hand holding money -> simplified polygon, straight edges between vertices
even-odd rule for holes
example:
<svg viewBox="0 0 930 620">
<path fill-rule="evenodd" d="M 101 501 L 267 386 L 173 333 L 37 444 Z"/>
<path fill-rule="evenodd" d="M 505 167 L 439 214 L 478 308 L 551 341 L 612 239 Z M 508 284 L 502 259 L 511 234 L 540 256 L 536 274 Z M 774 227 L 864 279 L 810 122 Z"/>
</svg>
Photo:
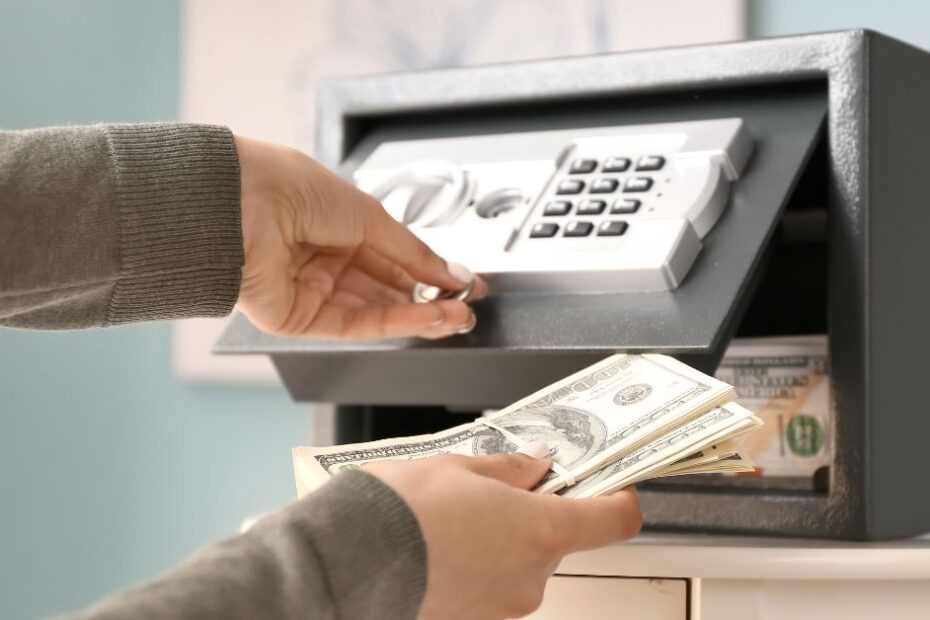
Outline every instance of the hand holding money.
<svg viewBox="0 0 930 620">
<path fill-rule="evenodd" d="M 740 452 L 732 440 L 762 425 L 761 420 L 732 401 L 736 393 L 730 385 L 706 375 L 667 356 L 617 354 L 541 390 L 489 416 L 435 434 L 324 448 L 296 448 L 293 455 L 299 495 L 318 487 L 339 471 L 385 460 L 409 460 L 445 454 L 473 456 L 511 452 L 532 441 L 545 441 L 552 453 L 550 471 L 533 491 L 540 494 L 558 494 L 578 498 L 610 494 L 633 483 L 651 478 L 699 473 L 753 471 L 753 463 Z"/>
<path fill-rule="evenodd" d="M 641 522 L 636 493 L 631 489 L 606 497 L 575 500 L 529 492 L 549 470 L 550 458 L 535 459 L 520 453 L 471 457 L 448 455 L 408 462 L 382 460 L 365 468 L 390 486 L 407 502 L 417 519 L 426 542 L 428 571 L 427 588 L 420 618 L 451 618 L 470 617 L 491 618 L 524 616 L 536 609 L 541 603 L 546 581 L 566 553 L 628 539 L 637 534 Z"/>
</svg>

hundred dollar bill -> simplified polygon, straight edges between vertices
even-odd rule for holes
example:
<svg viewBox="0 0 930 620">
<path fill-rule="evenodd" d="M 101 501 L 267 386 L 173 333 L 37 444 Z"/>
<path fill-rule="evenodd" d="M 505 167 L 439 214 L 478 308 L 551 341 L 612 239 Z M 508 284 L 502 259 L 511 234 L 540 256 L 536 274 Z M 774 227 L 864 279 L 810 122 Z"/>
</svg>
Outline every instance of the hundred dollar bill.
<svg viewBox="0 0 930 620">
<path fill-rule="evenodd" d="M 789 337 L 737 339 L 729 347 L 716 374 L 718 378 L 733 385 L 737 392 L 737 402 L 751 410 L 765 422 L 765 428 L 745 438 L 741 448 L 758 466 L 759 475 L 809 477 L 820 467 L 829 464 L 831 411 L 830 404 L 827 336 Z"/>
<path fill-rule="evenodd" d="M 675 470 L 670 472 L 663 472 L 653 477 L 667 477 L 698 474 L 721 473 L 747 473 L 755 471 L 755 464 L 747 457 L 739 453 L 735 453 L 713 463 Z"/>
<path fill-rule="evenodd" d="M 581 480 L 599 470 L 628 451 L 646 443 L 667 431 L 733 398 L 735 393 L 732 387 L 667 356 L 618 354 L 537 392 L 498 412 L 491 418 L 496 425 L 525 441 L 543 440 L 553 447 L 552 457 L 563 473 L 551 473 L 536 490 L 542 493 L 552 493 L 574 481 Z M 559 428 L 556 434 L 535 429 Z"/>
<path fill-rule="evenodd" d="M 473 456 L 514 451 L 518 446 L 504 437 L 497 431 L 483 425 L 468 423 L 438 433 L 353 444 L 346 444 L 329 447 L 297 447 L 292 450 L 299 497 L 313 490 L 327 481 L 331 476 L 343 471 L 361 467 L 369 463 L 386 460 L 410 460 L 448 454 Z"/>
<path fill-rule="evenodd" d="M 753 462 L 740 452 L 736 441 L 728 440 L 693 453 L 656 473 L 651 477 L 655 478 L 704 473 L 737 472 L 750 472 L 755 470 Z"/>
<path fill-rule="evenodd" d="M 591 476 L 568 488 L 561 490 L 559 494 L 568 497 L 590 497 L 607 494 L 639 481 L 654 477 L 665 468 L 678 462 L 685 456 L 738 436 L 760 425 L 761 421 L 754 417 L 751 412 L 733 403 L 729 403 L 700 416 L 646 445 L 634 450 Z"/>
<path fill-rule="evenodd" d="M 652 478 L 663 477 L 668 472 L 672 475 L 680 475 L 702 473 L 723 473 L 752 472 L 756 470 L 752 461 L 739 451 L 719 460 L 677 470 L 675 463 L 669 463 L 669 459 L 665 460 L 660 466 L 647 469 L 631 480 L 627 481 L 624 485 L 636 483 Z M 708 442 L 733 442 L 764 425 L 759 418 L 752 416 L 735 425 L 695 444 L 704 447 Z M 729 403 L 724 407 L 732 408 L 737 406 L 733 403 Z M 700 452 L 705 452 L 703 447 Z"/>
<path fill-rule="evenodd" d="M 738 453 L 738 448 L 732 440 L 718 443 L 691 453 L 661 470 L 663 474 L 682 469 L 687 469 L 692 467 L 716 462 L 722 459 Z"/>
<path fill-rule="evenodd" d="M 477 455 L 512 451 L 527 441 L 541 440 L 551 447 L 556 472 L 550 473 L 537 490 L 543 493 L 550 493 L 592 474 L 629 451 L 733 398 L 732 387 L 666 356 L 617 354 L 533 394 L 485 418 L 435 434 L 328 448 L 298 448 L 294 450 L 295 471 L 300 492 L 310 491 L 338 471 L 385 459 L 412 459 L 448 453 Z"/>
</svg>

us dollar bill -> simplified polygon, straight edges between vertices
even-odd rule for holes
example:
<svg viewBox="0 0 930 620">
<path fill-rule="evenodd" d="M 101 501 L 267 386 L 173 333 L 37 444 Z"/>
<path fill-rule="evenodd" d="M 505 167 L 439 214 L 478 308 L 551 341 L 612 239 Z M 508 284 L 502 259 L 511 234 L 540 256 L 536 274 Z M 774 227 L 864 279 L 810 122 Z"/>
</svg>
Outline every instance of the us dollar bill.
<svg viewBox="0 0 930 620">
<path fill-rule="evenodd" d="M 679 476 L 696 474 L 741 473 L 747 473 L 755 471 L 755 465 L 748 457 L 738 452 L 711 463 L 670 471 L 664 470 L 653 476 L 654 478 Z"/>
<path fill-rule="evenodd" d="M 728 403 L 689 421 L 640 448 L 631 451 L 594 474 L 567 488 L 560 490 L 559 494 L 568 497 L 590 497 L 607 494 L 640 481 L 661 475 L 662 470 L 679 462 L 688 455 L 708 449 L 712 445 L 731 440 L 756 427 L 762 423 L 750 411 L 733 403 Z"/>
<path fill-rule="evenodd" d="M 359 468 L 373 462 L 387 460 L 411 460 L 447 454 L 473 456 L 515 451 L 518 445 L 504 437 L 500 432 L 483 425 L 470 423 L 432 434 L 388 439 L 370 442 L 324 447 L 297 447 L 292 450 L 299 497 L 327 482 L 332 476 L 342 471 Z"/>
<path fill-rule="evenodd" d="M 727 440 L 702 449 L 692 453 L 680 459 L 665 469 L 666 472 L 684 468 L 689 468 L 694 466 L 712 462 L 740 452 L 735 442 L 731 440 Z"/>
<path fill-rule="evenodd" d="M 706 375 L 668 356 L 618 354 L 535 393 L 496 413 L 492 418 L 495 424 L 525 441 L 542 440 L 553 448 L 552 457 L 565 473 L 551 473 L 536 490 L 541 493 L 553 493 L 574 481 L 582 480 L 633 449 L 734 397 L 733 387 Z"/>
<path fill-rule="evenodd" d="M 303 494 L 322 484 L 333 474 L 378 460 L 422 458 L 442 454 L 478 455 L 512 451 L 523 443 L 539 440 L 550 446 L 553 459 L 562 473 L 551 472 L 536 491 L 551 494 L 574 481 L 585 479 L 631 450 L 646 443 L 733 398 L 734 392 L 731 386 L 697 371 L 667 356 L 617 354 L 533 394 L 483 419 L 435 434 L 324 448 L 295 448 L 294 459 L 299 494 Z"/>
<path fill-rule="evenodd" d="M 809 477 L 819 468 L 829 464 L 831 417 L 827 336 L 788 336 L 765 338 L 737 339 L 731 343 L 716 373 L 718 378 L 735 386 L 737 393 L 737 402 L 751 410 L 766 423 L 764 428 L 744 439 L 740 448 L 758 465 L 757 475 Z"/>
<path fill-rule="evenodd" d="M 727 440 L 692 453 L 655 473 L 652 477 L 655 478 L 698 473 L 711 473 L 745 471 L 754 471 L 754 465 L 751 460 L 741 453 L 737 442 L 733 440 Z"/>
</svg>

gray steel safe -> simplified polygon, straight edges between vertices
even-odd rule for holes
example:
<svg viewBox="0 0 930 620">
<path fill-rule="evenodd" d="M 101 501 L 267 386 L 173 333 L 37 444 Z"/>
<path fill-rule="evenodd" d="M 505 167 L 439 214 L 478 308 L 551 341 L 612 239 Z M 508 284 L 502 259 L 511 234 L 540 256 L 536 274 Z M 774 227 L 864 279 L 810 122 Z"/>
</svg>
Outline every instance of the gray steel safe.
<svg viewBox="0 0 930 620">
<path fill-rule="evenodd" d="M 680 288 L 660 293 L 499 296 L 477 303 L 478 327 L 473 333 L 438 342 L 405 340 L 347 343 L 275 338 L 258 332 L 239 315 L 216 346 L 220 353 L 269 354 L 295 400 L 337 402 L 342 416 L 370 426 L 353 439 L 370 438 L 375 424 L 382 434 L 406 434 L 418 429 L 411 418 L 456 421 L 463 415 L 507 404 L 614 351 L 662 351 L 711 372 L 732 336 L 828 333 L 833 407 L 832 464 L 820 477 L 800 484 L 768 479 L 655 483 L 641 487 L 647 526 L 859 539 L 888 539 L 930 531 L 930 496 L 922 486 L 930 477 L 930 412 L 924 361 L 930 345 L 925 326 L 930 294 L 921 274 L 930 263 L 930 202 L 924 168 L 930 132 L 930 55 L 875 32 L 851 31 L 768 40 L 363 78 L 333 82 L 319 96 L 318 159 L 348 174 L 380 141 L 409 137 L 469 135 L 548 128 L 643 123 L 740 116 L 757 142 L 751 166 L 734 188 L 728 212 L 706 239 L 701 256 Z"/>
</svg>

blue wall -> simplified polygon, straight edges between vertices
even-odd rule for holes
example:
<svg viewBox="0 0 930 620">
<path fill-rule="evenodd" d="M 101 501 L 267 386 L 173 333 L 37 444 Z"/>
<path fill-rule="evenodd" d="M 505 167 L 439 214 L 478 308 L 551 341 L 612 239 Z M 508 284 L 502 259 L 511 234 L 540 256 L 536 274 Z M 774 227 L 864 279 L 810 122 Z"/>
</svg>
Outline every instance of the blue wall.
<svg viewBox="0 0 930 620">
<path fill-rule="evenodd" d="M 0 619 L 32 618 L 82 606 L 112 591 L 167 569 L 206 542 L 235 532 L 243 518 L 287 502 L 294 494 L 289 455 L 291 446 L 307 441 L 308 409 L 291 404 L 283 390 L 190 387 L 178 384 L 171 376 L 168 324 L 151 324 L 124 328 L 75 333 L 38 333 L 0 329 Z M 0 0 L 0 129 L 67 123 L 167 120 L 178 114 L 178 1 L 157 0 Z"/>
<path fill-rule="evenodd" d="M 801 33 L 860 28 L 867 28 L 879 31 L 919 47 L 930 49 L 930 2 L 921 0 L 749 0 L 750 32 L 755 37 L 788 35 Z"/>
</svg>

